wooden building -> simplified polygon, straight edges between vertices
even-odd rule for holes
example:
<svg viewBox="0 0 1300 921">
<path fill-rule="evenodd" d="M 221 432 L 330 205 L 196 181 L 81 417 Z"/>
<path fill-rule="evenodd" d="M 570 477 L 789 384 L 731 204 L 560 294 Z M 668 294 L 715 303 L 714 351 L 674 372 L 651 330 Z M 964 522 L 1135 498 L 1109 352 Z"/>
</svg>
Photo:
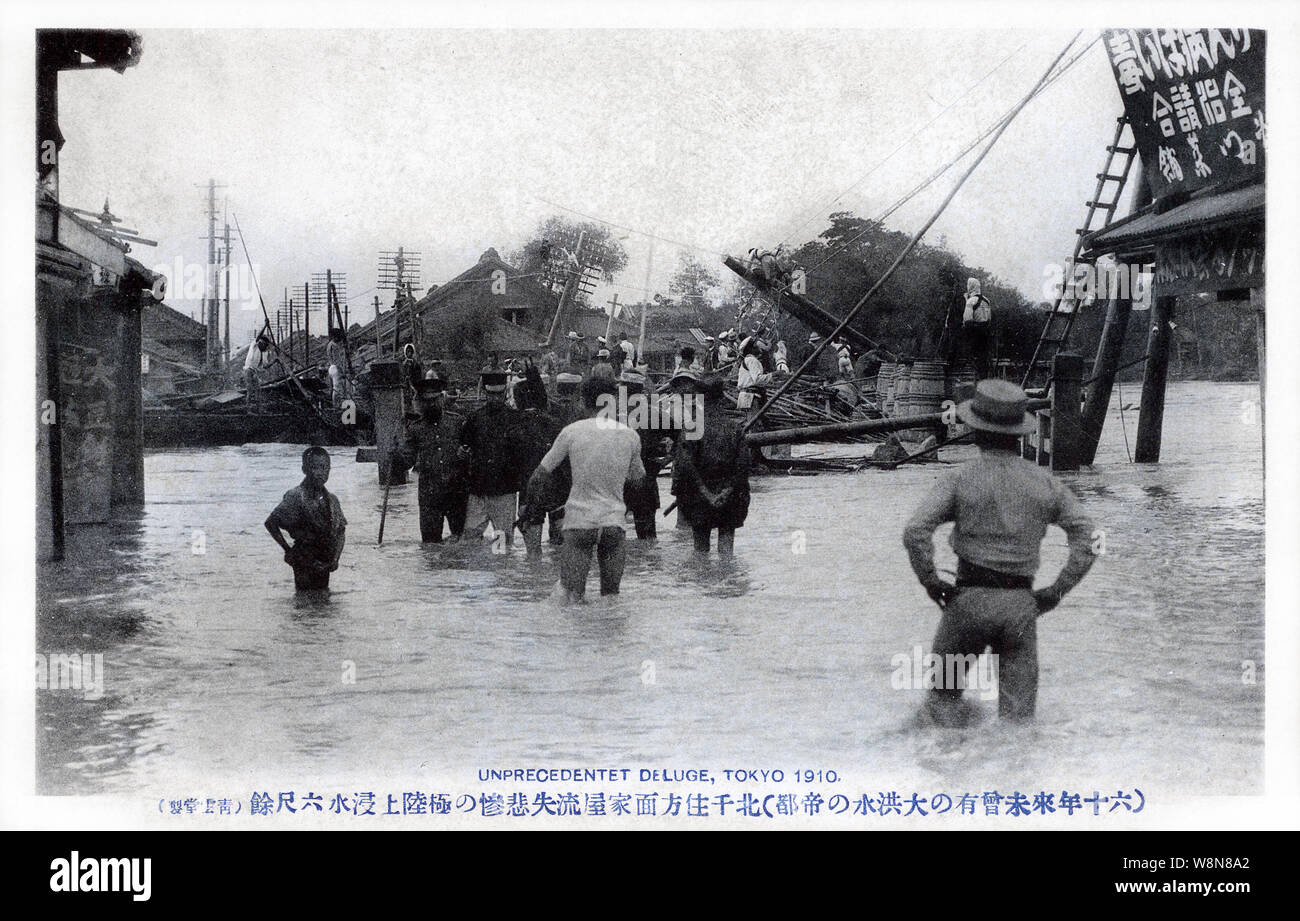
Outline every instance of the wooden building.
<svg viewBox="0 0 1300 921">
<path fill-rule="evenodd" d="M 59 201 L 58 152 L 64 141 L 58 125 L 59 72 L 110 67 L 120 73 L 138 62 L 141 48 L 139 36 L 126 30 L 41 30 L 37 32 L 36 265 L 37 529 L 37 560 L 61 559 L 67 526 L 107 522 L 118 508 L 139 505 L 144 497 L 141 372 L 141 318 L 145 306 L 154 303 L 152 291 L 159 277 L 127 255 L 131 247 L 97 224 L 79 217 Z"/>
<path fill-rule="evenodd" d="M 1207 294 L 1254 312 L 1262 408 L 1265 378 L 1265 165 L 1267 142 L 1265 115 L 1265 33 L 1257 30 L 1116 30 L 1107 30 L 1104 40 L 1143 167 L 1141 205 L 1130 215 L 1085 238 L 1084 256 L 1092 260 L 1109 253 L 1122 265 L 1151 269 L 1153 297 L 1134 462 L 1159 461 L 1166 382 L 1175 336 L 1177 298 Z M 1091 462 L 1110 399 L 1115 367 L 1134 306 L 1131 298 L 1111 298 L 1084 411 L 1084 463 Z"/>
</svg>

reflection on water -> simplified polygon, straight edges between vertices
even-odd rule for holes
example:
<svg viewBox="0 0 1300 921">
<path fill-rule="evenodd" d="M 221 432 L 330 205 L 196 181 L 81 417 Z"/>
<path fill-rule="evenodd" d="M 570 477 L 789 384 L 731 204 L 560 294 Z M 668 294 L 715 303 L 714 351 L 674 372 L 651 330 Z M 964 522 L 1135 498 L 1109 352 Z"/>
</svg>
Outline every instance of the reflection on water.
<svg viewBox="0 0 1300 921">
<path fill-rule="evenodd" d="M 294 596 L 290 572 L 261 524 L 284 490 L 297 483 L 299 448 L 270 444 L 152 455 L 146 459 L 148 502 L 140 518 L 74 533 L 68 562 L 40 571 L 38 651 L 103 653 L 106 695 L 91 702 L 70 691 L 38 693 L 38 785 L 41 793 L 247 791 L 256 778 L 284 789 L 301 780 L 413 778 L 467 777 L 476 766 L 566 765 L 830 768 L 893 787 L 996 789 L 998 784 L 1201 793 L 1250 793 L 1261 789 L 1263 721 L 1263 509 L 1259 430 L 1243 422 L 1242 402 L 1258 393 L 1252 385 L 1186 384 L 1171 387 L 1161 465 L 1127 464 L 1116 402 L 1095 469 L 1068 478 L 1106 534 L 1106 557 L 1040 629 L 1041 688 L 1038 719 L 1027 727 L 1000 724 L 989 701 L 982 724 L 958 731 L 913 726 L 920 692 L 892 690 L 893 656 L 929 644 L 939 614 L 914 583 L 901 544 L 902 523 L 943 466 L 755 480 L 749 523 L 738 534 L 735 559 L 694 559 L 689 534 L 663 525 L 655 545 L 632 542 L 621 596 L 593 599 L 579 608 L 556 604 L 553 560 L 525 561 L 521 547 L 500 557 L 485 547 L 419 544 L 415 485 L 392 490 L 384 546 L 375 546 L 382 496 L 372 468 L 337 450 L 330 483 L 349 517 L 348 545 L 327 596 Z M 1066 558 L 1064 535 L 1053 529 L 1044 552 L 1044 584 Z M 939 542 L 940 567 L 954 567 L 944 531 Z M 1246 661 L 1256 662 L 1260 684 L 1242 683 Z"/>
</svg>

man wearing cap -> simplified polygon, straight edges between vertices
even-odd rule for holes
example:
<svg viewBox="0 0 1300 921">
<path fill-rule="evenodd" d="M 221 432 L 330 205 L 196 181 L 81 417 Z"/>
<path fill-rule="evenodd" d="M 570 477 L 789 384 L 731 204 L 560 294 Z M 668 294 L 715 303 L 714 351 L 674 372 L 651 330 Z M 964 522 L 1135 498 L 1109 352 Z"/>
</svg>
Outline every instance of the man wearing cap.
<svg viewBox="0 0 1300 921">
<path fill-rule="evenodd" d="M 565 503 L 565 496 L 556 490 L 530 497 L 526 492 L 530 477 L 564 426 L 557 414 L 550 412 L 549 398 L 539 370 L 529 362 L 524 371 L 524 379 L 514 388 L 515 406 L 519 412 L 517 468 L 519 476 L 518 492 L 526 494 L 519 508 L 518 528 L 522 531 L 528 558 L 540 557 L 542 527 L 548 512 Z"/>
<path fill-rule="evenodd" d="M 624 487 L 624 504 L 633 517 L 637 540 L 653 540 L 656 536 L 656 514 L 661 505 L 657 480 L 658 474 L 668 460 L 663 444 L 667 436 L 663 430 L 651 427 L 651 418 L 659 418 L 657 413 L 646 412 L 641 414 L 631 413 L 633 417 L 624 421 L 637 432 L 641 446 L 641 461 L 646 474 L 637 484 L 627 483 Z M 630 404 L 634 399 L 649 401 L 657 399 L 657 395 L 646 394 L 646 375 L 634 370 L 623 370 L 619 382 Z"/>
<path fill-rule="evenodd" d="M 1036 425 L 1022 388 L 1006 380 L 981 380 L 973 397 L 958 406 L 958 417 L 973 430 L 980 456 L 942 478 L 909 520 L 902 538 L 915 574 L 942 611 L 932 650 L 945 663 L 954 655 L 962 665 L 956 687 L 930 690 L 926 709 L 938 724 L 953 725 L 962 722 L 962 692 L 967 664 L 989 647 L 998 656 L 999 716 L 1025 720 L 1034 714 L 1038 680 L 1036 618 L 1054 608 L 1091 568 L 1093 524 L 1070 489 L 1048 471 L 1020 457 L 1019 439 Z M 1048 526 L 1054 524 L 1066 531 L 1070 559 L 1050 586 L 1033 591 L 1041 544 Z M 958 560 L 955 586 L 941 579 L 935 571 L 932 533 L 946 521 L 955 523 L 950 540 Z"/>
<path fill-rule="evenodd" d="M 516 491 L 518 487 L 517 442 L 518 412 L 506 404 L 506 372 L 498 368 L 487 368 L 480 374 L 486 403 L 469 416 L 461 431 L 461 455 L 469 464 L 466 530 L 471 537 L 481 536 L 490 521 L 495 532 L 504 532 L 506 547 L 513 545 L 514 523 L 516 519 Z"/>
<path fill-rule="evenodd" d="M 467 493 L 465 462 L 459 451 L 461 430 L 464 420 L 462 416 L 444 409 L 445 381 L 437 378 L 419 380 L 416 384 L 416 417 L 408 419 L 399 462 L 417 469 L 420 528 L 422 542 L 442 543 L 444 520 L 450 531 L 450 541 L 454 543 L 461 539 L 466 517 Z"/>
</svg>

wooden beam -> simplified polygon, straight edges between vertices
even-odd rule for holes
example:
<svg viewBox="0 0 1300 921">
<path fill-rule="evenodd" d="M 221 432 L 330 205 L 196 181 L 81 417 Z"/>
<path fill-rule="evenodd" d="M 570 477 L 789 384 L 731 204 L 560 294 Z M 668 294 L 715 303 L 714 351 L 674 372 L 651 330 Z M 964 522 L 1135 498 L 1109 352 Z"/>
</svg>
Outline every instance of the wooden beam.
<svg viewBox="0 0 1300 921">
<path fill-rule="evenodd" d="M 776 289 L 760 276 L 748 269 L 742 262 L 728 255 L 724 260 L 724 265 L 755 287 L 775 298 L 778 306 L 824 337 L 829 335 L 839 326 L 841 319 L 803 296 L 784 289 Z M 861 352 L 879 348 L 879 344 L 850 326 L 845 328 L 842 335 Z"/>
<path fill-rule="evenodd" d="M 1134 456 L 1135 463 L 1158 463 L 1160 455 L 1163 417 L 1172 330 L 1170 323 L 1173 318 L 1176 300 L 1173 296 L 1156 297 L 1151 312 L 1151 324 L 1148 345 Z"/>
<path fill-rule="evenodd" d="M 1081 427 L 1080 404 L 1083 373 L 1083 360 L 1080 355 L 1069 353 L 1058 353 L 1053 359 L 1053 370 L 1050 467 L 1054 471 L 1074 471 L 1079 469 L 1082 437 Z"/>
<path fill-rule="evenodd" d="M 1082 442 L 1080 446 L 1079 460 L 1082 465 L 1091 465 L 1094 460 L 1107 415 L 1119 367 L 1132 308 L 1132 299 L 1110 299 L 1103 330 L 1092 370 L 1092 381 L 1087 391 L 1087 397 L 1081 420 Z"/>
</svg>

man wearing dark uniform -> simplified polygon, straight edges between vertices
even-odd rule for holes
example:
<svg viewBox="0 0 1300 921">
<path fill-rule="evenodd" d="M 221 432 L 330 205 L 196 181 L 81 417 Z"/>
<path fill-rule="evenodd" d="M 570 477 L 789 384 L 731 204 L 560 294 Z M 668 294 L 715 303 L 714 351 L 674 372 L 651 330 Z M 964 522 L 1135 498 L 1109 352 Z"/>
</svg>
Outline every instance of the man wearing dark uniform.
<svg viewBox="0 0 1300 921">
<path fill-rule="evenodd" d="M 461 431 L 461 453 L 469 464 L 466 528 L 471 538 L 482 535 L 489 522 L 497 533 L 504 533 L 506 547 L 512 546 L 519 483 L 517 430 L 520 422 L 520 413 L 505 402 L 507 381 L 506 372 L 495 367 L 482 371 L 481 377 L 486 403 L 468 417 Z"/>
<path fill-rule="evenodd" d="M 400 462 L 417 469 L 421 539 L 425 542 L 442 543 L 444 520 L 450 530 L 450 542 L 459 542 L 464 528 L 468 495 L 464 460 L 459 451 L 463 417 L 444 408 L 445 380 L 424 378 L 416 383 L 416 418 L 408 420 Z"/>
<path fill-rule="evenodd" d="M 633 514 L 636 536 L 638 540 L 653 540 L 656 536 L 656 514 L 661 505 L 657 480 L 659 471 L 666 463 L 661 446 L 666 434 L 649 426 L 651 413 L 642 414 L 641 425 L 634 425 L 632 419 L 626 420 L 627 424 L 636 430 L 640 440 L 642 465 L 645 469 L 645 476 L 635 483 L 629 482 L 624 486 L 624 502 L 628 511 Z M 623 371 L 620 384 L 625 389 L 630 403 L 636 397 L 642 399 L 652 399 L 645 395 L 644 376 L 637 371 Z"/>
<path fill-rule="evenodd" d="M 549 411 L 549 401 L 541 375 L 537 368 L 529 363 L 524 370 L 524 379 L 514 388 L 515 402 L 521 416 L 517 430 L 519 447 L 517 466 L 519 477 L 517 488 L 520 493 L 526 493 L 530 477 L 550 448 L 565 424 Z M 565 495 L 556 496 L 552 490 L 539 495 L 527 497 L 526 504 L 520 504 L 519 521 L 528 557 L 540 556 L 542 527 L 547 511 L 565 503 Z"/>
</svg>

